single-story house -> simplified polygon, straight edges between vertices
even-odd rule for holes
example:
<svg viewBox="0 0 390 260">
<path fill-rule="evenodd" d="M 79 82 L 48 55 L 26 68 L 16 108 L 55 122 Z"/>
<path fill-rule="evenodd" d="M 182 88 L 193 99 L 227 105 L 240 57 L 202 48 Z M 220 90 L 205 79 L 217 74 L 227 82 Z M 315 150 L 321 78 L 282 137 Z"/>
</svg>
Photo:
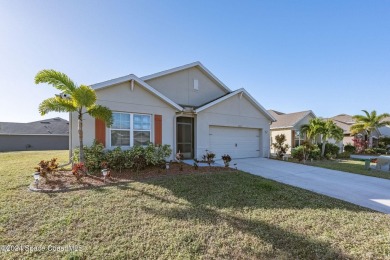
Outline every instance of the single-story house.
<svg viewBox="0 0 390 260">
<path fill-rule="evenodd" d="M 390 137 L 390 126 L 385 126 L 378 128 L 379 133 L 380 137 Z M 385 118 L 384 121 L 390 121 L 390 118 Z"/>
<path fill-rule="evenodd" d="M 269 151 L 270 123 L 276 120 L 243 88 L 233 91 L 228 87 L 199 62 L 195 62 L 186 65 L 142 77 L 138 77 L 133 74 L 91 85 L 97 95 L 97 103 L 110 108 L 113 112 L 114 124 L 110 127 L 105 125 L 102 121 L 86 116 L 84 122 L 84 145 L 91 145 L 95 139 L 109 149 L 117 147 L 127 148 L 137 145 L 145 145 L 150 142 L 157 144 L 167 144 L 171 146 L 174 154 L 180 151 L 187 158 L 201 158 L 208 150 L 216 153 L 216 159 L 220 159 L 223 154 L 228 154 L 233 158 L 258 157 L 268 157 Z M 72 149 L 78 146 L 77 123 L 77 118 L 75 114 L 71 114 L 71 131 Z"/>
<path fill-rule="evenodd" d="M 12 151 L 35 150 L 62 150 L 69 149 L 69 122 L 59 117 L 55 118 L 26 123 L 0 122 L 0 151 Z"/>
<path fill-rule="evenodd" d="M 333 117 L 329 118 L 331 120 L 338 126 L 343 129 L 344 133 L 343 141 L 337 142 L 334 140 L 329 140 L 330 143 L 334 143 L 340 147 L 340 151 L 343 151 L 345 145 L 349 144 L 353 145 L 353 141 L 354 137 L 351 133 L 350 129 L 351 127 L 355 122 L 355 121 L 351 115 L 345 114 L 340 114 Z M 379 138 L 381 135 L 379 129 L 375 129 L 372 134 L 373 142 L 373 147 L 377 146 Z M 367 133 L 361 133 L 361 137 L 365 139 L 366 140 L 368 140 L 368 136 Z M 386 131 L 385 127 L 382 131 Z"/>
<path fill-rule="evenodd" d="M 306 139 L 305 135 L 300 131 L 301 126 L 309 123 L 310 119 L 317 117 L 311 110 L 291 113 L 284 113 L 274 110 L 267 110 L 276 120 L 276 122 L 273 122 L 270 127 L 271 133 L 270 144 L 271 142 L 271 153 L 276 153 L 275 149 L 272 147 L 272 143 L 275 143 L 275 137 L 278 135 L 283 134 L 286 136 L 286 140 L 285 144 L 288 144 L 290 148 L 288 149 L 287 153 L 291 153 L 291 149 L 302 144 Z"/>
</svg>

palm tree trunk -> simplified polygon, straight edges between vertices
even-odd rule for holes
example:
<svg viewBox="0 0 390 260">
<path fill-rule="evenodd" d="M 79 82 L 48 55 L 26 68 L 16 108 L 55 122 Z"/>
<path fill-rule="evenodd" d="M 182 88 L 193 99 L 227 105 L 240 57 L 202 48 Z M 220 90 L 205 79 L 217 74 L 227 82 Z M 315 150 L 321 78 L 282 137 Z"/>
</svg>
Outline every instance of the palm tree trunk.
<svg viewBox="0 0 390 260">
<path fill-rule="evenodd" d="M 373 145 L 371 131 L 369 133 L 369 137 L 368 144 L 370 149 L 371 149 Z"/>
<path fill-rule="evenodd" d="M 80 108 L 78 118 L 78 125 L 79 143 L 79 161 L 80 163 L 84 163 L 84 158 L 83 141 L 83 127 L 82 116 L 82 112 Z"/>
<path fill-rule="evenodd" d="M 322 142 L 321 157 L 324 157 L 326 145 L 326 142 L 324 141 Z"/>
</svg>

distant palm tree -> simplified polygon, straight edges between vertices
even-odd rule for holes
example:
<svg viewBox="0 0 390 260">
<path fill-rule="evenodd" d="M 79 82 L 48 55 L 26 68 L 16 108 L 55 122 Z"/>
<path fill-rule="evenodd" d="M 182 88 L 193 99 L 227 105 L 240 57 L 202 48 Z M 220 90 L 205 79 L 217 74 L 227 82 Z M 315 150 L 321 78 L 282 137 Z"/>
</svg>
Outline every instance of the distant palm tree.
<svg viewBox="0 0 390 260">
<path fill-rule="evenodd" d="M 310 119 L 309 123 L 301 126 L 300 131 L 304 134 L 306 134 L 307 140 L 311 143 L 313 142 L 315 138 L 319 136 L 320 132 L 319 130 L 323 127 L 323 120 L 319 118 L 312 118 L 314 119 Z"/>
<path fill-rule="evenodd" d="M 378 116 L 376 111 L 374 110 L 370 113 L 365 110 L 361 110 L 363 111 L 365 115 L 357 115 L 353 116 L 353 119 L 355 119 L 355 124 L 352 125 L 350 129 L 353 135 L 366 131 L 369 137 L 369 148 L 372 148 L 372 132 L 376 129 L 384 126 L 388 126 L 390 125 L 390 121 L 386 120 L 385 119 L 390 116 L 390 114 L 386 113 L 384 113 L 379 115 Z"/>
<path fill-rule="evenodd" d="M 97 97 L 95 92 L 91 87 L 84 85 L 77 86 L 66 74 L 53 70 L 41 70 L 35 77 L 35 84 L 46 83 L 63 92 L 61 94 L 54 97 L 43 100 L 39 106 L 40 115 L 44 115 L 50 112 L 76 112 L 78 116 L 78 129 L 80 149 L 79 158 L 79 162 L 84 162 L 83 139 L 83 115 L 88 114 L 93 117 L 105 121 L 108 126 L 112 124 L 112 111 L 106 107 L 96 104 Z"/>
<path fill-rule="evenodd" d="M 321 137 L 322 147 L 321 152 L 321 156 L 323 157 L 325 153 L 325 148 L 328 141 L 328 139 L 334 139 L 337 141 L 339 141 L 343 139 L 343 130 L 334 123 L 333 121 L 329 120 L 326 121 L 320 118 L 314 118 L 309 121 L 309 124 L 302 125 L 301 127 L 301 131 L 306 134 L 307 137 L 309 142 L 312 142 L 314 138 Z"/>
<path fill-rule="evenodd" d="M 344 136 L 344 132 L 343 129 L 338 126 L 332 120 L 328 120 L 326 121 L 325 121 L 323 126 L 320 131 L 321 136 L 322 140 L 322 144 L 321 155 L 323 157 L 325 153 L 325 151 L 326 143 L 327 143 L 329 139 L 333 139 L 337 142 L 341 141 L 342 140 Z"/>
</svg>

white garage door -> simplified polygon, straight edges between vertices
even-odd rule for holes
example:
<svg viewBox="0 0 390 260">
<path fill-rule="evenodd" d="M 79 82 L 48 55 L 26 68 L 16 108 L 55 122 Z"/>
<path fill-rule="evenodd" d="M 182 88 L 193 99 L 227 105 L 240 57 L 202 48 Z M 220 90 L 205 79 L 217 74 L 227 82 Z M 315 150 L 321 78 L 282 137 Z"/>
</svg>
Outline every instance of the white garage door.
<svg viewBox="0 0 390 260">
<path fill-rule="evenodd" d="M 229 154 L 233 159 L 235 158 L 260 157 L 260 129 L 244 128 L 228 127 L 214 126 L 210 126 L 209 131 L 209 138 L 210 150 L 216 154 L 216 159 L 220 159 L 223 154 Z"/>
</svg>

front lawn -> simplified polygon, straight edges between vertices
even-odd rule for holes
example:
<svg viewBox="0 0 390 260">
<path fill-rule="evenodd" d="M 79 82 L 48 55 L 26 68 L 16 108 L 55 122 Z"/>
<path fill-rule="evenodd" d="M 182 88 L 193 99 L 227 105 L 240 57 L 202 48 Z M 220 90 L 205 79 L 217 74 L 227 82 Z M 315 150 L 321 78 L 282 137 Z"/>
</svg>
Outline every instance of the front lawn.
<svg viewBox="0 0 390 260">
<path fill-rule="evenodd" d="M 386 179 L 390 179 L 390 171 L 384 172 L 386 171 L 372 170 L 374 169 L 366 170 L 364 166 L 365 162 L 360 160 L 343 160 L 339 161 L 335 160 L 317 160 L 319 161 L 307 162 L 307 165 L 315 166 L 329 169 L 342 171 L 352 173 L 364 175 L 381 178 Z"/>
<path fill-rule="evenodd" d="M 41 160 L 56 157 L 62 162 L 66 161 L 67 151 L 0 153 L 0 245 L 44 246 L 42 251 L 36 251 L 2 252 L 0 247 L 0 259 L 20 258 L 41 259 L 52 259 L 77 257 L 91 259 L 122 259 L 131 258 L 164 259 L 213 258 L 256 259 L 340 259 L 346 258 L 369 259 L 390 259 L 390 221 L 389 216 L 321 195 L 268 180 L 242 172 L 231 172 L 203 175 L 195 174 L 153 179 L 115 186 L 51 194 L 28 192 L 27 188 L 32 180 L 33 167 Z M 80 246 L 81 250 L 77 252 L 59 251 L 66 246 Z"/>
</svg>

